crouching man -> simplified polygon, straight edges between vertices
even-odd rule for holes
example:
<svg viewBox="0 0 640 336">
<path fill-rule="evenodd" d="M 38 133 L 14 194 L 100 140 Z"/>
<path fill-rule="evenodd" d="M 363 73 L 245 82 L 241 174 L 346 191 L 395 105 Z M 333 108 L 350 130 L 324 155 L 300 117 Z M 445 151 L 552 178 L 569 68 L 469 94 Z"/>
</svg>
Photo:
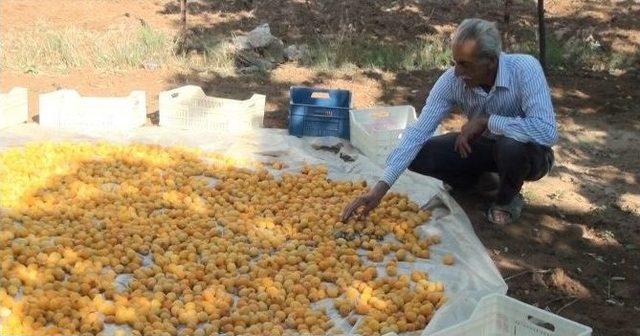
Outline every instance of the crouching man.
<svg viewBox="0 0 640 336">
<path fill-rule="evenodd" d="M 499 31 L 493 23 L 479 19 L 466 19 L 459 26 L 453 36 L 451 46 L 455 65 L 442 74 L 431 90 L 418 120 L 406 129 L 398 145 L 388 157 L 384 174 L 381 179 L 368 193 L 357 198 L 344 209 L 343 221 L 348 220 L 359 208 L 364 215 L 375 208 L 392 185 L 406 169 L 442 180 L 456 190 L 472 190 L 480 184 L 486 185 L 486 181 L 478 181 L 481 176 L 494 176 L 496 191 L 495 200 L 485 213 L 489 221 L 496 224 L 505 224 L 518 220 L 523 204 L 520 192 L 524 181 L 536 181 L 546 175 L 553 164 L 553 152 L 551 147 L 557 140 L 556 122 L 548 85 L 541 67 L 537 59 L 529 55 L 502 53 Z M 443 119 L 457 106 L 469 119 L 459 132 L 433 136 L 434 131 Z"/>
</svg>

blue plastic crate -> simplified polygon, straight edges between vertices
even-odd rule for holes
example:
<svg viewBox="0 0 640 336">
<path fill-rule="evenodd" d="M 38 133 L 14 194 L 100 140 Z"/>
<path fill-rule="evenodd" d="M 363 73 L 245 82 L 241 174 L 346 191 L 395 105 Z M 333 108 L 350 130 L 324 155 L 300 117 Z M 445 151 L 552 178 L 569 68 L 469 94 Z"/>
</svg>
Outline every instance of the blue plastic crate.
<svg viewBox="0 0 640 336">
<path fill-rule="evenodd" d="M 349 140 L 350 135 L 349 122 L 349 111 L 351 107 L 351 92 L 347 90 L 333 89 L 326 89 L 302 87 L 290 87 L 289 126 L 289 134 L 297 136 L 335 136 Z"/>
</svg>

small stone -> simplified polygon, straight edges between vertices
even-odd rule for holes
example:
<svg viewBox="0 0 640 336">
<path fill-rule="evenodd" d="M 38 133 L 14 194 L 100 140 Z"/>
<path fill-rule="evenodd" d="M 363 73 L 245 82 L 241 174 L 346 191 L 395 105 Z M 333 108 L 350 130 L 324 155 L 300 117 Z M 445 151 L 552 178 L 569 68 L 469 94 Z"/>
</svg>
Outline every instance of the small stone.
<svg viewBox="0 0 640 336">
<path fill-rule="evenodd" d="M 337 137 L 318 137 L 320 138 L 313 139 L 310 144 L 313 149 L 320 150 L 324 150 L 332 152 L 337 154 L 344 145 L 343 140 Z"/>
<path fill-rule="evenodd" d="M 247 50 L 252 48 L 251 44 L 250 44 L 247 36 L 237 36 L 232 39 L 232 44 L 234 48 L 236 51 Z"/>
<path fill-rule="evenodd" d="M 273 68 L 274 64 L 268 60 L 263 58 L 259 53 L 253 50 L 244 50 L 236 53 L 236 64 L 240 69 L 245 68 L 254 68 L 260 70 Z"/>
<path fill-rule="evenodd" d="M 311 55 L 309 48 L 305 43 L 301 45 L 291 45 L 284 49 L 284 56 L 287 60 L 300 62 L 310 59 Z"/>
<path fill-rule="evenodd" d="M 340 149 L 339 154 L 339 155 L 341 159 L 347 162 L 351 162 L 356 160 L 358 156 L 357 152 L 353 147 L 349 145 L 345 145 Z"/>
<path fill-rule="evenodd" d="M 160 68 L 160 64 L 157 62 L 153 60 L 146 60 L 142 62 L 142 67 L 143 65 L 144 69 L 152 71 L 158 70 Z"/>
<path fill-rule="evenodd" d="M 270 62 L 278 64 L 283 62 L 285 58 L 284 53 L 284 43 L 279 39 L 275 38 L 263 49 L 263 57 Z"/>
<path fill-rule="evenodd" d="M 537 272 L 533 272 L 531 275 L 531 282 L 537 286 L 541 286 L 546 288 L 547 286 L 545 282 L 544 278 L 542 274 Z"/>
<path fill-rule="evenodd" d="M 253 30 L 247 34 L 248 43 L 254 48 L 263 48 L 269 45 L 275 38 L 270 32 L 270 28 L 268 22 L 257 27 Z"/>
</svg>

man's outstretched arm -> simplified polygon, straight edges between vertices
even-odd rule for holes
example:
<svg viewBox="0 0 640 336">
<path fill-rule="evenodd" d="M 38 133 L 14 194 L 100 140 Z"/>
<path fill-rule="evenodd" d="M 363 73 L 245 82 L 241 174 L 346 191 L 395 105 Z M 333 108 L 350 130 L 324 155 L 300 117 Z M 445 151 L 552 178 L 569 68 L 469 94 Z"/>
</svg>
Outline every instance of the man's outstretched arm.
<svg viewBox="0 0 640 336">
<path fill-rule="evenodd" d="M 432 89 L 417 121 L 406 129 L 398 145 L 389 155 L 384 173 L 380 181 L 372 188 L 370 192 L 355 199 L 343 210 L 342 220 L 346 221 L 361 207 L 363 216 L 370 211 L 377 207 L 385 194 L 414 159 L 426 141 L 432 136 L 442 119 L 453 109 L 455 102 L 453 91 L 453 86 L 455 78 L 452 68 L 441 76 Z"/>
<path fill-rule="evenodd" d="M 429 94 L 418 120 L 404 131 L 402 137 L 397 146 L 390 154 L 387 160 L 385 170 L 381 180 L 391 187 L 399 177 L 407 168 L 417 155 L 424 144 L 431 137 L 442 120 L 454 107 L 455 103 L 453 86 L 455 77 L 453 69 L 449 69 L 437 81 Z"/>
</svg>

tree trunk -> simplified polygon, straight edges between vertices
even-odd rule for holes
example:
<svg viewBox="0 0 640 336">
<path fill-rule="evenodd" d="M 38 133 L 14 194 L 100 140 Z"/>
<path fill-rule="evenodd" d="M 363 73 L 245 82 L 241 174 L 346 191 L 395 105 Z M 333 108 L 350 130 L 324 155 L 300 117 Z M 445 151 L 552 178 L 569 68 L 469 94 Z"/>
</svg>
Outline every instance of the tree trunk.
<svg viewBox="0 0 640 336">
<path fill-rule="evenodd" d="M 180 29 L 177 35 L 176 45 L 175 43 L 176 52 L 183 54 L 187 51 L 187 0 L 178 0 L 180 4 Z"/>
<path fill-rule="evenodd" d="M 546 62 L 546 37 L 544 17 L 544 0 L 538 0 L 538 14 L 539 36 L 539 46 L 540 62 L 546 74 L 547 69 Z"/>
<path fill-rule="evenodd" d="M 180 0 L 180 15 L 181 29 L 183 33 L 185 33 L 187 29 L 187 0 Z"/>
<path fill-rule="evenodd" d="M 510 24 L 511 10 L 513 2 L 513 0 L 505 0 L 505 4 L 503 20 L 504 25 L 503 34 L 503 49 L 508 50 L 510 46 Z"/>
</svg>

